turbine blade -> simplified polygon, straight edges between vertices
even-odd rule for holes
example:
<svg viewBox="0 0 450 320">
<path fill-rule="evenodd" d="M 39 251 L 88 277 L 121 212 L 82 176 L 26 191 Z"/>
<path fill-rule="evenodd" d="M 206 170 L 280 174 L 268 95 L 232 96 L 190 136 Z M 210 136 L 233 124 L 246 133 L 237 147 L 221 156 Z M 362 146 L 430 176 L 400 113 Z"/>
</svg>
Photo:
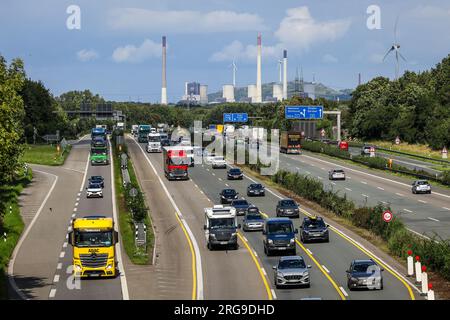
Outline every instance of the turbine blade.
<svg viewBox="0 0 450 320">
<path fill-rule="evenodd" d="M 407 62 L 407 59 L 399 52 L 401 51 L 397 51 L 401 58 L 406 62 Z"/>
<path fill-rule="evenodd" d="M 382 62 L 383 61 L 384 62 L 386 58 L 389 54 L 392 50 L 393 52 L 393 48 L 390 48 L 383 58 Z"/>
<path fill-rule="evenodd" d="M 395 43 L 398 43 L 397 38 L 398 23 L 399 21 L 399 15 L 397 15 L 394 27 L 394 35 Z"/>
</svg>

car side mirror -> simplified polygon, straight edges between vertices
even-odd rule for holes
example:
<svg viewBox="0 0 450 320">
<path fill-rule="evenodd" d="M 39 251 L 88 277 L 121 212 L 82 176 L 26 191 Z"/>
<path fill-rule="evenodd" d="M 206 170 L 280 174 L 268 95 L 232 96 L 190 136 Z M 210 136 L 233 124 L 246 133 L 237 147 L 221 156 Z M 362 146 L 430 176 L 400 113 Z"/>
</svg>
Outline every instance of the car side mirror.
<svg viewBox="0 0 450 320">
<path fill-rule="evenodd" d="M 294 232 L 296 234 L 298 234 L 298 229 L 295 229 Z"/>
<path fill-rule="evenodd" d="M 241 224 L 238 224 L 237 228 L 240 229 L 241 229 Z"/>
<path fill-rule="evenodd" d="M 328 224 L 326 224 L 327 229 L 329 227 L 331 226 Z"/>
<path fill-rule="evenodd" d="M 310 269 L 313 267 L 311 265 L 307 265 L 307 268 Z"/>
<path fill-rule="evenodd" d="M 84 188 L 87 190 L 88 188 L 89 187 Z"/>
<path fill-rule="evenodd" d="M 272 266 L 272 269 L 275 270 L 276 270 L 276 266 Z"/>
<path fill-rule="evenodd" d="M 74 235 L 73 231 L 70 231 L 68 234 L 68 242 L 72 247 L 74 244 Z"/>
<path fill-rule="evenodd" d="M 113 236 L 113 240 L 114 244 L 117 244 L 119 241 L 119 235 L 117 231 L 114 231 Z"/>
<path fill-rule="evenodd" d="M 350 270 L 346 270 L 346 273 L 350 273 Z"/>
<path fill-rule="evenodd" d="M 384 271 L 384 268 L 379 269 L 382 271 Z"/>
<path fill-rule="evenodd" d="M 303 226 L 301 224 L 300 229 L 303 229 Z"/>
<path fill-rule="evenodd" d="M 207 230 L 207 226 L 205 224 L 203 227 L 204 230 Z"/>
<path fill-rule="evenodd" d="M 263 235 L 266 235 L 266 231 L 264 229 L 262 232 Z"/>
</svg>

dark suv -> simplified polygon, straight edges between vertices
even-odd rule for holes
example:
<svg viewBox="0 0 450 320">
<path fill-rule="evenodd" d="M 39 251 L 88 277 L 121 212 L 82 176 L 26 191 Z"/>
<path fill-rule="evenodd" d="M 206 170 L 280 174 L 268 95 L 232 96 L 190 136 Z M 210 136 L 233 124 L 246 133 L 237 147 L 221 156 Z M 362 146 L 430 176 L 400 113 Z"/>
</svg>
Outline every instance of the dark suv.
<svg viewBox="0 0 450 320">
<path fill-rule="evenodd" d="M 287 218 L 270 218 L 265 221 L 263 232 L 264 237 L 263 241 L 264 251 L 267 256 L 271 256 L 273 252 L 283 252 L 281 253 L 289 252 L 293 255 L 296 255 L 296 247 L 295 236 L 298 232 L 298 230 L 294 228 L 293 222 Z"/>
<path fill-rule="evenodd" d="M 232 201 L 231 206 L 235 208 L 236 210 L 236 215 L 245 215 L 245 214 L 250 206 L 250 204 L 244 199 L 237 199 Z"/>
<path fill-rule="evenodd" d="M 299 218 L 299 207 L 297 203 L 294 200 L 290 199 L 285 199 L 278 201 L 276 208 L 276 213 L 277 217 L 288 217 Z"/>
<path fill-rule="evenodd" d="M 374 289 L 383 290 L 383 277 L 382 272 L 384 269 L 379 267 L 372 259 L 367 260 L 353 260 L 347 272 L 347 285 L 350 290 L 361 288 L 370 289 Z"/>
<path fill-rule="evenodd" d="M 308 241 L 321 240 L 329 243 L 329 234 L 328 225 L 324 223 L 323 217 L 305 217 L 300 227 L 301 231 L 300 232 L 300 240 L 304 243 Z"/>
<path fill-rule="evenodd" d="M 89 183 L 91 183 L 100 184 L 103 189 L 104 187 L 104 178 L 101 176 L 92 176 L 88 179 Z"/>
<path fill-rule="evenodd" d="M 238 193 L 233 189 L 223 189 L 219 195 L 220 196 L 221 204 L 229 204 L 233 202 L 234 200 L 238 199 Z"/>
</svg>

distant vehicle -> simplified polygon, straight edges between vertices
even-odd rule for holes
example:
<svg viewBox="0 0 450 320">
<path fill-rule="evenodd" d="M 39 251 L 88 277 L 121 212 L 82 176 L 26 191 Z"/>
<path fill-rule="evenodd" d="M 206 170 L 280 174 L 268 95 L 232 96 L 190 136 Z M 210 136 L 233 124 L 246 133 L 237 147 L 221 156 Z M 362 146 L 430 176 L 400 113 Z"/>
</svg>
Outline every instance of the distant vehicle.
<svg viewBox="0 0 450 320">
<path fill-rule="evenodd" d="M 301 133 L 295 132 L 289 132 L 283 131 L 282 133 L 281 131 L 280 142 L 280 151 L 281 153 L 292 154 L 300 154 L 301 152 Z"/>
<path fill-rule="evenodd" d="M 277 289 L 281 287 L 294 286 L 310 287 L 310 277 L 309 270 L 311 266 L 306 264 L 302 256 L 284 256 L 279 259 L 277 266 L 273 266 L 274 274 L 274 284 Z"/>
<path fill-rule="evenodd" d="M 163 147 L 167 146 L 170 146 L 170 139 L 166 138 L 161 138 L 161 146 Z"/>
<path fill-rule="evenodd" d="M 219 195 L 221 200 L 221 204 L 228 204 L 232 203 L 233 200 L 238 199 L 238 193 L 233 189 L 223 189 L 220 193 Z"/>
<path fill-rule="evenodd" d="M 339 145 L 339 149 L 346 151 L 350 150 L 349 149 L 349 145 L 347 141 L 340 141 L 338 147 Z"/>
<path fill-rule="evenodd" d="M 230 180 L 234 180 L 238 179 L 241 180 L 243 179 L 243 175 L 242 171 L 238 168 L 232 168 L 227 171 L 227 179 Z"/>
<path fill-rule="evenodd" d="M 422 193 L 426 193 L 431 194 L 431 186 L 429 182 L 425 180 L 417 180 L 413 182 L 412 187 L 412 192 L 413 194 Z"/>
<path fill-rule="evenodd" d="M 207 150 L 205 149 L 203 152 L 203 157 L 205 164 L 210 165 L 211 165 L 216 155 L 214 154 L 216 153 L 211 153 Z"/>
<path fill-rule="evenodd" d="M 132 135 L 137 136 L 138 132 L 139 125 L 132 125 L 131 131 Z"/>
<path fill-rule="evenodd" d="M 105 139 L 106 141 L 106 129 L 100 126 L 100 127 L 93 128 L 91 131 L 91 139 L 94 139 L 96 137 L 101 137 Z"/>
<path fill-rule="evenodd" d="M 162 152 L 161 142 L 161 138 L 159 133 L 149 133 L 148 135 L 147 152 L 149 153 L 154 152 L 158 152 L 158 153 Z"/>
<path fill-rule="evenodd" d="M 250 196 L 265 196 L 265 189 L 263 185 L 258 183 L 251 183 L 247 188 L 247 195 Z"/>
<path fill-rule="evenodd" d="M 236 250 L 238 249 L 237 235 L 237 231 L 241 226 L 237 222 L 235 209 L 231 207 L 225 207 L 221 205 L 215 205 L 211 208 L 204 208 L 205 216 L 205 223 L 204 227 L 207 246 L 209 250 L 213 250 L 215 247 L 220 246 L 231 247 Z"/>
<path fill-rule="evenodd" d="M 239 215 L 245 215 L 247 211 L 247 210 L 250 206 L 250 204 L 244 199 L 236 199 L 231 202 L 231 206 L 235 208 L 236 210 L 236 214 Z"/>
<path fill-rule="evenodd" d="M 361 150 L 361 155 L 365 156 L 370 155 L 370 149 L 372 148 L 376 149 L 374 148 L 376 147 L 368 145 L 364 145 Z"/>
<path fill-rule="evenodd" d="M 296 255 L 296 249 L 295 236 L 298 232 L 298 230 L 294 228 L 293 222 L 288 218 L 270 218 L 265 220 L 265 223 L 263 231 L 264 239 L 263 238 L 264 251 L 267 256 L 271 256 L 274 251 L 281 252 L 289 252 L 293 255 Z"/>
<path fill-rule="evenodd" d="M 87 192 L 86 195 L 87 198 L 92 198 L 96 197 L 103 198 L 103 196 L 102 187 L 100 183 L 96 183 L 90 182 L 88 186 L 89 187 L 86 187 Z"/>
<path fill-rule="evenodd" d="M 92 176 L 88 179 L 89 183 L 93 183 L 100 184 L 103 189 L 104 187 L 104 178 L 101 176 Z"/>
<path fill-rule="evenodd" d="M 379 267 L 372 259 L 367 260 L 353 260 L 348 270 L 346 271 L 347 275 L 347 285 L 350 291 L 359 288 L 374 289 L 383 290 L 383 277 L 382 272 L 384 269 Z"/>
<path fill-rule="evenodd" d="M 107 218 L 103 216 L 86 216 L 86 217 L 74 219 L 72 223 L 72 230 L 68 236 L 68 242 L 73 248 L 73 258 L 72 262 L 74 275 L 80 277 L 88 277 L 92 276 L 99 277 L 115 277 L 117 273 L 117 261 L 115 253 L 115 246 L 118 242 L 118 232 L 114 231 L 114 222 L 112 218 Z"/>
<path fill-rule="evenodd" d="M 227 166 L 227 164 L 223 156 L 215 156 L 212 161 L 212 165 L 211 163 L 213 169 L 216 168 L 221 168 L 225 169 Z"/>
<path fill-rule="evenodd" d="M 322 217 L 305 217 L 300 227 L 300 240 L 304 243 L 308 241 L 312 241 L 319 240 L 329 242 L 329 234 L 328 225 L 324 221 Z"/>
<path fill-rule="evenodd" d="M 297 203 L 293 200 L 291 199 L 281 199 L 283 200 L 279 200 L 276 207 L 276 211 L 277 217 L 289 217 L 298 218 L 299 216 L 299 207 Z"/>
<path fill-rule="evenodd" d="M 150 130 L 150 133 L 157 133 L 157 129 L 154 127 L 153 126 Z"/>
<path fill-rule="evenodd" d="M 148 135 L 151 131 L 151 126 L 149 125 L 139 125 L 138 130 L 138 142 L 141 143 L 147 143 L 148 141 Z"/>
<path fill-rule="evenodd" d="M 258 231 L 263 230 L 264 226 L 264 221 L 265 221 L 258 208 L 254 206 L 250 206 L 247 210 L 243 220 L 243 230 L 246 231 Z"/>
<path fill-rule="evenodd" d="M 105 136 L 95 136 L 91 141 L 91 147 L 107 147 L 107 142 Z"/>
<path fill-rule="evenodd" d="M 117 122 L 116 127 L 116 129 L 121 130 L 125 130 L 125 123 L 123 122 Z"/>
<path fill-rule="evenodd" d="M 190 161 L 185 150 L 179 147 L 164 147 L 163 150 L 163 159 L 164 171 L 165 175 L 168 180 L 181 180 L 179 179 L 185 180 L 189 180 L 188 170 L 188 166 Z"/>
<path fill-rule="evenodd" d="M 332 169 L 334 170 L 330 170 L 328 176 L 329 176 L 329 180 L 345 180 L 346 178 L 344 170 L 340 169 Z"/>
</svg>

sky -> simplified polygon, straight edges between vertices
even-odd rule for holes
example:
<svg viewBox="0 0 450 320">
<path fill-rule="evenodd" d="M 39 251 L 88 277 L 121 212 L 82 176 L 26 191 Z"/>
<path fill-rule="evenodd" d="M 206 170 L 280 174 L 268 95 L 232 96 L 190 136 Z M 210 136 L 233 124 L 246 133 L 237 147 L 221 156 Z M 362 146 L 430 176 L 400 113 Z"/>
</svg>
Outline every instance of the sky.
<svg viewBox="0 0 450 320">
<path fill-rule="evenodd" d="M 450 2 L 441 0 L 306 0 L 302 1 L 280 0 L 131 0 L 127 1 L 109 0 L 1 0 L 0 5 L 0 52 L 8 61 L 18 57 L 24 59 L 27 76 L 34 80 L 41 80 L 55 96 L 68 91 L 88 89 L 110 100 L 123 101 L 159 102 L 161 97 L 161 36 L 167 35 L 167 73 L 169 102 L 176 102 L 182 97 L 185 81 L 195 81 L 208 85 L 208 93 L 219 91 L 223 85 L 232 83 L 232 60 L 237 64 L 237 87 L 256 83 L 256 49 L 257 33 L 261 32 L 263 45 L 262 76 L 263 83 L 279 81 L 278 69 L 283 49 L 288 49 L 288 80 L 294 80 L 297 67 L 303 69 L 304 80 L 311 81 L 315 75 L 316 81 L 336 89 L 355 88 L 360 72 L 364 83 L 377 76 L 395 77 L 395 59 L 391 54 L 383 62 L 383 57 L 395 41 L 394 27 L 398 18 L 396 40 L 401 46 L 400 51 L 407 61 L 401 60 L 400 70 L 424 71 L 433 67 L 450 53 Z"/>
</svg>

